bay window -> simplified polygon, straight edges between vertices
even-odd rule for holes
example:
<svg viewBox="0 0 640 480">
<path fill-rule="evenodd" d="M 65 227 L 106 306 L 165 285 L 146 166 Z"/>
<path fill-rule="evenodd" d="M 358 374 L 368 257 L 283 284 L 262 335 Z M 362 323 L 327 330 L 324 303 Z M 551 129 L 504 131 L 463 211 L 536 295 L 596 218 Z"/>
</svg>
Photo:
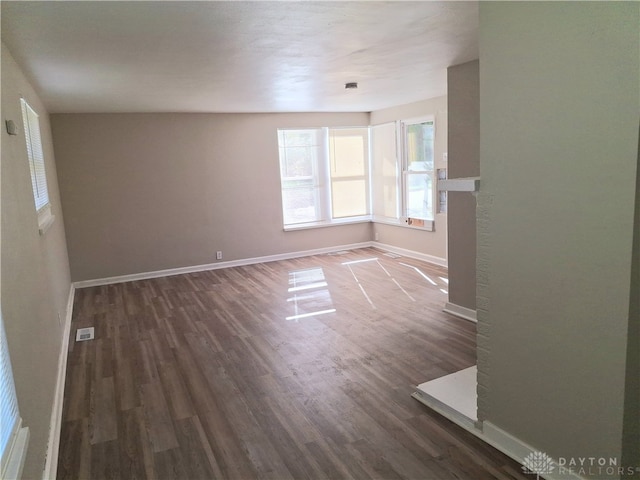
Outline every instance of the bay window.
<svg viewBox="0 0 640 480">
<path fill-rule="evenodd" d="M 436 191 L 435 164 L 435 124 L 433 116 L 400 121 L 367 127 L 279 129 L 278 135 L 284 229 L 293 229 L 368 220 L 430 230 L 434 229 Z"/>
</svg>

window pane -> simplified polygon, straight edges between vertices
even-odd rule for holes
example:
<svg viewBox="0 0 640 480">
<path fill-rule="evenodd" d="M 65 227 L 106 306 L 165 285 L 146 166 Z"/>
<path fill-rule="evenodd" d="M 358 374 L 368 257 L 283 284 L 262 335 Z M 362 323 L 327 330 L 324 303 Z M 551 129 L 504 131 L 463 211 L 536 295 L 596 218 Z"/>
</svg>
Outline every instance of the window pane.
<svg viewBox="0 0 640 480">
<path fill-rule="evenodd" d="M 24 99 L 21 99 L 22 112 L 27 152 L 29 160 L 32 185 L 36 210 L 40 210 L 49 203 L 46 175 L 39 125 L 39 119 L 36 113 L 27 103 Z"/>
<path fill-rule="evenodd" d="M 340 218 L 363 215 L 367 215 L 367 195 L 366 180 L 342 180 L 332 181 L 332 209 L 334 218 Z"/>
<path fill-rule="evenodd" d="M 280 151 L 282 177 L 291 177 L 302 176 L 309 177 L 313 175 L 314 165 L 316 161 L 316 149 L 312 147 L 292 147 L 288 148 L 281 148 Z"/>
<path fill-rule="evenodd" d="M 342 218 L 352 216 L 365 215 L 369 213 L 368 204 L 368 128 L 345 128 L 343 129 L 329 129 L 329 152 L 331 188 L 332 218 Z"/>
<path fill-rule="evenodd" d="M 407 173 L 407 217 L 431 220 L 433 219 L 432 208 L 432 179 L 430 174 L 423 174 Z"/>
<path fill-rule="evenodd" d="M 315 146 L 318 142 L 318 133 L 317 129 L 306 129 L 302 130 L 279 130 L 279 140 L 280 146 L 286 147 L 307 146 Z"/>
<path fill-rule="evenodd" d="M 318 221 L 319 219 L 317 206 L 316 189 L 312 187 L 300 187 L 296 188 L 283 188 L 282 192 L 284 223 L 285 225 Z"/>
<path fill-rule="evenodd" d="M 4 465 L 9 453 L 7 450 L 11 436 L 16 430 L 19 419 L 19 415 L 15 389 L 14 382 L 8 348 L 1 312 L 0 313 L 0 427 L 0 465 Z"/>
<path fill-rule="evenodd" d="M 424 123 L 406 125 L 407 163 L 409 171 L 431 171 L 434 167 L 434 126 L 433 122 L 422 122 Z"/>
<path fill-rule="evenodd" d="M 434 162 L 434 144 L 435 130 L 433 121 L 425 121 L 423 122 L 404 125 L 405 139 L 405 157 L 404 161 L 405 181 L 405 216 L 415 218 L 427 220 L 433 220 L 433 188 Z"/>
<path fill-rule="evenodd" d="M 351 128 L 324 128 L 320 129 L 278 130 L 278 134 L 284 226 L 354 216 L 367 215 L 369 211 L 368 157 L 369 139 L 369 129 L 365 126 Z"/>
<path fill-rule="evenodd" d="M 320 147 L 321 131 L 317 129 L 305 129 L 303 130 L 279 130 L 278 135 L 281 178 L 283 216 L 285 225 L 318 221 L 320 217 L 319 196 L 318 197 L 319 182 L 317 177 L 318 165 L 318 158 Z"/>
<path fill-rule="evenodd" d="M 373 213 L 377 216 L 398 219 L 399 213 L 398 184 L 400 180 L 399 174 L 400 170 L 398 163 L 396 141 L 396 126 L 394 122 L 375 126 L 371 128 L 372 140 L 372 175 Z"/>
<path fill-rule="evenodd" d="M 365 165 L 365 144 L 366 138 L 360 133 L 355 135 L 339 136 L 332 134 L 330 140 L 331 166 L 331 177 L 357 176 L 362 176 L 366 174 Z"/>
</svg>

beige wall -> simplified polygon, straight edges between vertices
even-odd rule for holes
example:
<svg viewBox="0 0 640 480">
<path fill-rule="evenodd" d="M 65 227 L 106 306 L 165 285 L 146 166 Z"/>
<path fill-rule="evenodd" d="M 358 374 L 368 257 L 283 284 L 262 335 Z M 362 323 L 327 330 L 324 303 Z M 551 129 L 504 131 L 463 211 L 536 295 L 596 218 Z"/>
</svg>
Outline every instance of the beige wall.
<svg viewBox="0 0 640 480">
<path fill-rule="evenodd" d="M 479 143 L 480 139 L 479 63 L 477 60 L 448 68 L 448 178 L 478 177 L 480 173 Z M 476 197 L 468 192 L 448 192 L 448 244 L 449 302 L 470 309 L 476 309 Z"/>
<path fill-rule="evenodd" d="M 367 223 L 288 232 L 283 232 L 280 190 L 278 148 L 276 130 L 281 127 L 355 126 L 368 124 L 368 114 L 167 114 L 52 114 L 52 123 L 65 218 L 72 279 L 76 281 L 212 263 L 216 262 L 216 251 L 223 251 L 223 261 L 243 259 L 369 241 L 371 237 L 371 225 Z"/>
<path fill-rule="evenodd" d="M 623 445 L 622 464 L 640 466 L 640 137 L 639 139 L 636 180 L 634 232 L 633 251 L 631 266 L 632 270 L 630 285 L 630 299 L 627 353 L 623 437 Z M 636 475 L 636 479 L 640 477 L 640 470 Z"/>
<path fill-rule="evenodd" d="M 378 242 L 410 250 L 442 259 L 447 259 L 447 214 L 436 214 L 434 224 L 434 232 L 424 231 L 404 226 L 397 226 L 374 222 L 374 234 L 378 233 Z M 447 167 L 442 155 L 447 151 L 447 97 L 443 96 L 409 104 L 371 112 L 370 117 L 370 125 L 376 125 L 401 120 L 416 118 L 431 115 L 435 117 L 436 130 L 435 147 L 435 160 L 436 168 Z"/>
<path fill-rule="evenodd" d="M 478 413 L 481 420 L 490 422 L 553 457 L 621 457 L 626 353 L 629 340 L 630 286 L 638 153 L 639 69 L 638 25 L 640 21 L 639 3 L 577 2 L 482 2 L 480 6 L 480 150 L 482 182 L 478 208 L 478 238 L 485 237 L 486 243 L 478 242 Z"/>
<path fill-rule="evenodd" d="M 21 416 L 31 435 L 24 473 L 26 479 L 41 478 L 44 465 L 62 338 L 70 281 L 64 229 L 48 115 L 42 103 L 3 44 L 1 53 L 2 59 L 1 99 L 3 120 L 10 119 L 20 126 L 20 135 L 10 137 L 2 124 L 1 183 L 2 240 L 1 249 L 1 289 L 2 307 Z M 39 114 L 49 192 L 55 223 L 44 236 L 39 236 L 23 130 L 20 100 L 22 95 Z"/>
</svg>

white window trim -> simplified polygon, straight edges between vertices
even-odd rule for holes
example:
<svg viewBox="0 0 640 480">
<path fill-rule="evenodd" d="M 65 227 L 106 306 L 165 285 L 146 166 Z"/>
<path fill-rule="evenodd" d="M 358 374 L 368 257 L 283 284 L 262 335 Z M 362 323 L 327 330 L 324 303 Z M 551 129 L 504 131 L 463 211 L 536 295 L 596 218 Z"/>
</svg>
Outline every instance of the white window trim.
<svg viewBox="0 0 640 480">
<path fill-rule="evenodd" d="M 371 223 L 373 218 L 369 215 L 365 215 L 367 216 L 352 217 L 337 219 L 326 221 L 312 222 L 288 225 L 283 227 L 283 231 L 291 231 L 329 227 L 362 223 Z"/>
<path fill-rule="evenodd" d="M 51 212 L 51 204 L 49 203 L 38 211 L 38 220 L 39 234 L 42 236 L 46 234 L 46 233 L 54 223 L 55 217 Z"/>
<path fill-rule="evenodd" d="M 371 168 L 370 159 L 370 126 L 342 126 L 340 127 L 290 127 L 278 128 L 277 131 L 300 130 L 317 130 L 321 132 L 322 137 L 320 154 L 322 158 L 319 158 L 316 166 L 319 186 L 317 194 L 318 206 L 321 220 L 310 222 L 303 222 L 295 224 L 283 224 L 283 231 L 292 231 L 369 222 L 373 221 L 371 213 L 348 217 L 332 218 L 331 189 L 331 176 L 329 154 L 330 147 L 329 140 L 331 130 L 352 129 L 367 129 L 368 133 L 368 155 L 366 167 L 367 171 L 365 177 L 370 180 Z M 369 181 L 367 187 L 367 210 L 371 212 L 371 190 Z M 280 179 L 282 182 L 282 177 L 280 173 Z"/>
<path fill-rule="evenodd" d="M 406 185 L 404 172 L 406 168 L 406 160 L 404 153 L 406 148 L 405 143 L 406 142 L 402 124 L 409 124 L 420 123 L 428 121 L 433 121 L 435 126 L 435 116 L 431 115 L 403 120 L 399 120 L 369 126 L 371 130 L 380 127 L 393 124 L 394 129 L 395 161 L 395 185 L 396 183 L 395 208 L 396 216 L 390 216 L 372 213 L 372 222 L 382 224 L 412 229 L 412 230 L 435 231 L 435 217 L 431 220 L 423 220 L 423 226 L 409 225 L 408 219 L 405 214 L 406 210 Z M 371 152 L 371 161 L 373 165 L 375 152 L 372 147 Z"/>
<path fill-rule="evenodd" d="M 374 223 L 384 224 L 394 226 L 416 230 L 422 230 L 431 232 L 435 230 L 435 220 L 424 220 L 424 226 L 410 225 L 408 224 L 408 220 L 405 216 L 399 219 L 394 219 L 387 217 L 379 216 L 375 216 L 370 220 Z"/>
<path fill-rule="evenodd" d="M 328 217 L 331 223 L 340 223 L 343 221 L 348 221 L 348 223 L 354 223 L 348 220 L 356 220 L 365 217 L 370 219 L 372 210 L 370 174 L 371 170 L 371 162 L 370 145 L 371 139 L 370 126 L 360 127 L 329 127 L 326 129 L 327 151 L 327 180 L 329 184 L 328 194 L 330 202 L 330 208 Z M 350 177 L 337 177 L 332 178 L 331 173 L 331 155 L 330 146 L 331 132 L 342 130 L 361 130 L 366 131 L 366 155 L 364 167 L 365 171 L 363 175 L 357 175 Z M 365 209 L 366 213 L 362 215 L 355 215 L 340 217 L 333 217 L 333 206 L 332 202 L 333 192 L 333 182 L 347 181 L 349 178 L 356 178 L 365 180 L 365 200 L 366 204 Z"/>
<path fill-rule="evenodd" d="M 401 179 L 399 179 L 399 186 L 401 193 L 401 212 L 399 220 L 400 224 L 409 228 L 434 231 L 436 211 L 435 207 L 437 199 L 436 185 L 435 158 L 435 151 L 434 154 L 434 167 L 432 171 L 417 171 L 413 173 L 426 174 L 431 177 L 432 193 L 432 219 L 426 219 L 416 218 L 424 223 L 424 226 L 409 225 L 409 218 L 407 215 L 407 178 L 409 174 L 407 153 L 408 149 L 407 144 L 406 126 L 429 122 L 433 122 L 434 134 L 435 139 L 437 126 L 434 114 L 427 116 L 418 117 L 398 121 L 400 143 L 400 169 Z"/>
<path fill-rule="evenodd" d="M 20 98 L 23 118 L 23 124 L 25 136 L 25 142 L 30 169 L 30 173 L 37 217 L 39 234 L 44 235 L 54 223 L 55 217 L 51 211 L 51 205 L 48 190 L 48 183 L 41 135 L 39 121 L 39 116 L 24 98 Z M 44 192 L 42 199 L 36 191 L 39 180 L 44 183 Z M 36 162 L 42 162 L 41 168 L 43 173 L 42 177 L 38 177 L 36 171 Z"/>
<path fill-rule="evenodd" d="M 23 426 L 18 407 L 7 342 L 2 315 L 0 311 L 0 401 L 0 421 L 4 429 L 10 424 L 12 428 L 3 450 L 0 451 L 0 479 L 20 479 L 25 460 L 29 438 L 29 429 Z"/>
<path fill-rule="evenodd" d="M 425 122 L 434 122 L 434 136 L 437 128 L 435 115 L 424 116 L 389 122 L 395 124 L 396 157 L 397 165 L 396 186 L 397 196 L 397 218 L 370 213 L 362 216 L 331 219 L 331 196 L 328 189 L 320 189 L 321 198 L 319 202 L 321 213 L 327 219 L 318 221 L 283 225 L 283 231 L 292 231 L 360 223 L 377 223 L 423 231 L 435 232 L 435 221 L 438 214 L 435 207 L 437 199 L 437 184 L 435 163 L 436 159 L 434 157 L 434 170 L 423 172 L 430 175 L 432 179 L 432 199 L 433 219 L 415 219 L 423 222 L 422 226 L 410 225 L 406 213 L 406 204 L 407 200 L 406 189 L 407 159 L 405 153 L 407 148 L 406 143 L 405 126 Z M 372 136 L 372 130 L 376 125 L 369 125 L 369 158 L 367 175 L 369 182 L 367 187 L 368 203 L 368 211 L 373 212 L 373 179 L 372 157 L 373 153 Z M 323 130 L 326 142 L 328 142 L 328 129 L 353 128 L 364 128 L 360 127 L 291 127 L 287 128 L 281 128 L 277 130 L 299 130 L 310 129 Z M 328 160 L 322 164 L 323 170 L 320 181 L 329 183 L 331 179 Z M 329 148 L 327 144 L 324 148 Z"/>
</svg>

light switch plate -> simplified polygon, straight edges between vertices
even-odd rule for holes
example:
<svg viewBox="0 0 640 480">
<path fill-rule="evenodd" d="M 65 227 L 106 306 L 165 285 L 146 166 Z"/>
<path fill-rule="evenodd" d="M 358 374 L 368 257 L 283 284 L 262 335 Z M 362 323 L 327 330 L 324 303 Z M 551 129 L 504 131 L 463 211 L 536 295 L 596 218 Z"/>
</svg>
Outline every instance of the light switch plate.
<svg viewBox="0 0 640 480">
<path fill-rule="evenodd" d="M 18 128 L 14 121 L 12 120 L 7 120 L 5 121 L 7 133 L 10 135 L 18 135 Z"/>
</svg>

